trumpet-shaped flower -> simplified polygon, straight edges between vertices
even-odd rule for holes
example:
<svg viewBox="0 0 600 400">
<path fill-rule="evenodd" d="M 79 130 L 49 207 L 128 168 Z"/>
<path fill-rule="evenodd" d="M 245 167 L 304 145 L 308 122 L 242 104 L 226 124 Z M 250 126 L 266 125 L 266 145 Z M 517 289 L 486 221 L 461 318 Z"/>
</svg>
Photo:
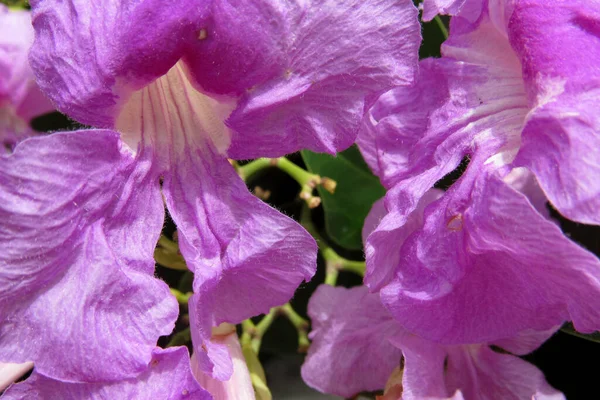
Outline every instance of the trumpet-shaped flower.
<svg viewBox="0 0 600 400">
<path fill-rule="evenodd" d="M 467 1 L 452 20 L 450 38 L 443 44 L 441 59 L 422 60 L 419 82 L 409 88 L 397 88 L 383 95 L 372 108 L 358 142 L 367 161 L 389 189 L 385 202 L 385 215 L 366 242 L 368 272 L 365 283 L 373 290 L 381 290 L 382 301 L 405 328 L 426 338 L 451 344 L 490 342 L 530 329 L 544 331 L 571 319 L 578 330 L 588 332 L 600 329 L 600 263 L 596 257 L 567 239 L 553 222 L 548 219 L 544 196 L 566 217 L 586 223 L 597 223 L 600 192 L 598 184 L 600 121 L 595 110 L 598 103 L 598 71 L 594 57 L 583 58 L 573 53 L 585 48 L 596 56 L 600 47 L 592 28 L 599 18 L 597 2 L 487 1 Z M 461 178 L 434 202 L 424 197 L 435 183 L 456 168 L 464 160 L 469 163 Z"/>
<path fill-rule="evenodd" d="M 160 1 L 31 1 L 36 38 L 29 58 L 39 85 L 61 111 L 80 122 L 109 130 L 56 134 L 22 143 L 11 156 L 0 160 L 0 210 L 4 224 L 1 239 L 11 243 L 1 262 L 0 362 L 33 361 L 38 374 L 52 379 L 82 382 L 117 381 L 145 372 L 157 337 L 171 332 L 177 308 L 165 285 L 153 278 L 152 250 L 160 233 L 164 215 L 161 193 L 178 228 L 180 249 L 195 277 L 189 306 L 195 360 L 202 371 L 224 381 L 234 372 L 227 344 L 211 338 L 211 328 L 223 322 L 235 323 L 287 301 L 300 282 L 313 276 L 317 249 L 313 238 L 296 223 L 251 195 L 227 159 L 282 155 L 303 148 L 334 152 L 350 145 L 354 140 L 368 100 L 393 86 L 411 83 L 416 67 L 420 33 L 415 6 L 408 0 L 276 2 L 264 1 L 189 0 L 172 3 Z"/>
<path fill-rule="evenodd" d="M 0 29 L 3 33 L 0 37 L 0 139 L 4 147 L 11 151 L 18 142 L 35 133 L 30 127 L 30 119 L 48 112 L 53 109 L 49 101 L 40 91 L 34 81 L 33 75 L 27 60 L 28 51 L 33 41 L 34 33 L 30 23 L 30 16 L 28 11 L 12 11 L 0 3 Z"/>
<path fill-rule="evenodd" d="M 350 397 L 362 391 L 382 390 L 388 379 L 400 366 L 403 375 L 400 380 L 385 398 L 409 400 L 434 399 L 489 399 L 518 400 L 522 399 L 557 400 L 564 399 L 563 395 L 548 385 L 542 373 L 534 366 L 509 353 L 521 355 L 532 351 L 554 332 L 528 332 L 495 343 L 452 346 L 444 346 L 421 338 L 406 331 L 387 311 L 381 303 L 377 293 L 370 293 L 366 287 L 358 287 L 350 289 L 321 285 L 314 294 L 309 303 L 309 312 L 313 327 L 310 337 L 313 341 L 302 369 L 302 375 L 306 383 L 320 391 Z M 504 350 L 499 353 L 490 344 Z"/>
</svg>

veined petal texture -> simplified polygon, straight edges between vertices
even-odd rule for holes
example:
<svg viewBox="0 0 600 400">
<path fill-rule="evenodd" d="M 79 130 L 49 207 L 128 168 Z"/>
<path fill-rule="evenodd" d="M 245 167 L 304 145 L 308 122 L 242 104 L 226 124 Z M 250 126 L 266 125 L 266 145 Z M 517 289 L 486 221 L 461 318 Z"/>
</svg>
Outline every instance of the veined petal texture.
<svg viewBox="0 0 600 400">
<path fill-rule="evenodd" d="M 452 19 L 450 36 L 442 48 L 443 58 L 421 61 L 421 79 L 412 86 L 396 88 L 382 96 L 370 111 L 358 143 L 368 163 L 389 189 L 385 202 L 386 214 L 366 242 L 367 269 L 385 277 L 395 264 L 395 279 L 381 291 L 383 301 L 404 327 L 428 339 L 450 343 L 473 343 L 494 341 L 528 329 L 546 330 L 571 319 L 580 331 L 589 332 L 600 328 L 600 317 L 594 304 L 600 290 L 599 259 L 568 240 L 550 220 L 540 187 L 558 210 L 580 222 L 594 222 L 590 211 L 598 198 L 591 180 L 597 166 L 595 117 L 585 113 L 594 100 L 594 72 L 584 73 L 589 64 L 587 60 L 579 65 L 572 56 L 572 74 L 554 66 L 552 57 L 540 58 L 544 51 L 532 29 L 544 30 L 539 18 L 553 18 L 568 33 L 577 14 L 572 7 L 552 7 L 546 2 L 518 2 L 487 0 L 475 21 L 461 11 Z M 405 233 L 426 192 L 462 162 L 469 165 L 462 177 L 438 200 L 424 207 L 423 222 L 407 238 Z M 533 164 L 551 166 L 545 170 L 564 175 L 559 191 L 568 197 L 562 204 L 549 193 L 548 179 Z M 528 128 L 541 121 L 536 149 L 549 148 L 524 163 Z M 560 38 L 563 47 L 580 34 L 594 46 L 588 28 Z M 562 108 L 564 133 L 549 128 Z M 595 14 L 592 5 L 579 8 L 589 21 Z M 574 97 L 560 99 L 569 87 L 577 92 L 577 103 Z M 545 72 L 530 80 L 535 67 Z M 567 115 L 576 107 L 579 114 L 572 119 Z M 573 175 L 573 165 L 586 174 Z M 570 215 L 565 212 L 567 202 L 573 207 Z M 579 139 L 568 139 L 576 131 Z M 435 94 L 424 96 L 432 88 Z"/>
<path fill-rule="evenodd" d="M 384 397 L 404 400 L 441 399 L 463 399 L 488 400 L 497 399 L 516 400 L 532 398 L 548 400 L 564 399 L 563 395 L 548 385 L 541 372 L 534 366 L 510 354 L 498 354 L 485 343 L 456 346 L 446 346 L 424 339 L 405 330 L 399 321 L 395 320 L 380 302 L 378 293 L 370 293 L 366 287 L 345 288 L 322 285 L 315 293 L 309 304 L 309 312 L 313 325 L 312 337 L 313 343 L 302 369 L 302 375 L 307 384 L 321 391 L 346 396 L 362 391 L 382 390 L 395 368 L 401 370 L 401 397 Z M 544 332 L 524 332 L 506 340 L 512 347 L 530 351 L 554 333 L 554 329 Z"/>
<path fill-rule="evenodd" d="M 159 399 L 182 400 L 212 400 L 212 396 L 201 387 L 192 375 L 189 353 L 185 347 L 175 347 L 167 349 L 155 349 L 152 354 L 152 358 L 146 370 L 136 377 L 111 383 L 75 383 L 62 381 L 49 378 L 35 371 L 26 381 L 14 385 L 8 389 L 2 398 L 10 400 L 24 399 L 41 400 L 51 400 L 55 399 L 74 400 L 86 399 L 97 400 L 130 399 Z"/>
<path fill-rule="evenodd" d="M 194 273 L 194 294 L 190 303 L 190 315 L 197 362 L 207 371 L 220 379 L 227 379 L 231 373 L 231 361 L 224 347 L 210 341 L 212 327 L 224 322 L 238 323 L 252 316 L 268 312 L 270 308 L 287 302 L 303 280 L 310 280 L 316 268 L 316 242 L 299 224 L 275 210 L 251 194 L 223 153 L 229 144 L 230 132 L 219 115 L 228 111 L 226 105 L 194 90 L 184 66 L 176 64 L 167 74 L 131 96 L 117 122 L 117 126 L 126 139 L 136 135 L 143 138 L 141 152 L 151 154 L 164 176 L 162 188 L 167 206 L 178 228 L 180 249 L 189 267 Z"/>
<path fill-rule="evenodd" d="M 153 277 L 154 268 L 153 251 L 163 223 L 164 213 L 157 180 L 147 159 L 134 158 L 127 149 L 121 148 L 118 133 L 110 131 L 78 131 L 28 139 L 18 145 L 13 154 L 0 158 L 0 214 L 1 220 L 0 241 L 4 250 L 0 258 L 0 360 L 7 362 L 33 361 L 37 372 L 49 378 L 77 382 L 112 381 L 134 376 L 146 368 L 158 338 L 171 332 L 179 310 L 165 283 Z"/>
<path fill-rule="evenodd" d="M 30 57 L 33 68 L 44 92 L 51 96 L 60 110 L 81 122 L 99 127 L 112 127 L 129 96 L 165 74 L 180 60 L 189 72 L 190 80 L 196 89 L 219 100 L 224 96 L 235 99 L 235 109 L 227 121 L 233 133 L 228 156 L 239 159 L 281 155 L 305 148 L 332 153 L 347 147 L 354 142 L 368 97 L 378 94 L 394 86 L 411 83 L 416 72 L 420 31 L 416 9 L 410 0 L 373 0 L 344 2 L 325 0 L 278 2 L 265 1 L 185 0 L 174 5 L 154 0 L 131 2 L 113 0 L 106 2 L 34 0 L 32 6 L 36 39 Z"/>
</svg>

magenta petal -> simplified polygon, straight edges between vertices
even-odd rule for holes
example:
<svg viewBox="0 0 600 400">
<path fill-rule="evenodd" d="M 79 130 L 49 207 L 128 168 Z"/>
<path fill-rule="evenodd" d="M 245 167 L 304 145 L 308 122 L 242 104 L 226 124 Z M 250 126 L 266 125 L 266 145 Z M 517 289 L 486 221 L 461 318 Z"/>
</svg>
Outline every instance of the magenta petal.
<svg viewBox="0 0 600 400">
<path fill-rule="evenodd" d="M 404 359 L 403 392 L 402 400 L 441 399 L 449 398 L 451 393 L 448 392 L 445 381 L 444 366 L 447 355 L 446 349 L 438 344 L 427 341 L 413 335 L 408 335 L 393 342 L 395 345 L 402 349 L 402 354 Z M 460 395 L 456 395 L 459 397 L 451 397 L 454 399 L 461 399 Z"/>
<path fill-rule="evenodd" d="M 289 300 L 300 283 L 311 278 L 315 272 L 317 247 L 315 241 L 299 224 L 275 210 L 250 193 L 226 158 L 212 153 L 210 147 L 199 152 L 189 151 L 165 174 L 163 190 L 169 210 L 178 227 L 180 248 L 189 266 L 195 273 L 194 288 L 194 303 L 189 306 L 198 313 L 197 323 L 191 328 L 199 330 L 200 337 L 206 340 L 211 336 L 210 328 L 224 322 L 238 323 L 252 316 L 268 312 L 271 307 L 285 303 Z M 195 342 L 195 347 L 200 360 L 201 343 Z"/>
<path fill-rule="evenodd" d="M 439 14 L 446 15 L 457 15 L 467 0 L 424 0 L 423 5 L 423 15 L 422 17 L 424 21 L 431 21 L 435 16 Z M 479 0 L 480 4 L 483 0 Z"/>
<path fill-rule="evenodd" d="M 166 349 L 155 349 L 150 362 L 145 371 L 133 378 L 112 383 L 73 383 L 56 380 L 47 377 L 40 373 L 37 368 L 28 379 L 9 388 L 2 398 L 8 400 L 15 399 L 29 399 L 33 400 L 52 399 L 78 400 L 83 399 L 101 400 L 124 399 L 159 399 L 182 400 L 209 400 L 213 397 L 202 388 L 194 378 L 191 371 L 189 353 L 185 347 L 175 347 Z"/>
<path fill-rule="evenodd" d="M 3 222 L 0 243 L 5 250 L 0 257 L 0 360 L 14 362 L 34 361 L 37 372 L 48 377 L 73 381 L 118 380 L 135 375 L 145 369 L 159 336 L 170 334 L 179 310 L 166 285 L 153 277 L 154 268 L 153 251 L 163 222 L 164 212 L 157 179 L 148 160 L 134 158 L 120 149 L 119 134 L 111 131 L 79 131 L 29 139 L 21 143 L 11 155 L 0 159 L 0 218 Z"/>
<path fill-rule="evenodd" d="M 312 331 L 310 335 L 312 343 L 302 369 L 302 377 L 308 385 L 323 392 L 335 394 L 349 398 L 362 391 L 382 390 L 395 367 L 400 366 L 401 352 L 388 341 L 404 332 L 380 303 L 379 294 L 370 294 L 365 286 L 350 289 L 321 285 L 313 295 L 309 303 L 308 313 L 312 322 Z"/>
<path fill-rule="evenodd" d="M 556 333 L 560 326 L 557 326 L 545 331 L 537 331 L 529 330 L 518 333 L 515 337 L 508 338 L 495 341 L 493 344 L 513 354 L 520 355 L 525 355 L 532 352 L 542 345 L 547 340 Z"/>
<path fill-rule="evenodd" d="M 373 172 L 379 176 L 384 186 L 390 188 L 403 176 L 409 171 L 422 167 L 423 161 L 431 151 L 425 151 L 419 141 L 425 141 L 424 136 L 427 130 L 429 118 L 435 110 L 443 106 L 449 99 L 449 90 L 446 75 L 443 69 L 433 60 L 425 60 L 420 63 L 420 73 L 419 78 L 412 86 L 398 87 L 382 95 L 369 111 L 363 122 L 357 141 L 360 150 Z"/>
<path fill-rule="evenodd" d="M 600 264 L 596 257 L 565 238 L 559 228 L 536 212 L 526 198 L 493 175 L 487 174 L 474 159 L 462 179 L 441 199 L 426 209 L 423 228 L 412 235 L 400 250 L 402 257 L 396 271 L 396 279 L 382 290 L 382 300 L 407 329 L 426 338 L 446 343 L 483 343 L 514 336 L 525 329 L 546 330 L 572 319 L 578 331 L 589 332 L 600 328 Z M 470 183 L 478 175 L 476 183 Z"/>
<path fill-rule="evenodd" d="M 537 176 L 541 186 L 554 206 L 568 218 L 588 224 L 600 224 L 600 182 L 596 177 L 600 175 L 600 156 L 597 150 L 600 146 L 600 118 L 597 113 L 598 99 L 600 95 L 600 72 L 598 68 L 600 49 L 598 26 L 600 22 L 600 6 L 597 2 L 580 0 L 561 3 L 549 7 L 545 2 L 537 0 L 524 0 L 516 3 L 508 28 L 510 41 L 521 61 L 526 85 L 532 110 L 526 121 L 522 136 L 522 147 L 516 162 L 530 168 Z M 581 54 L 589 55 L 581 58 Z"/>
<path fill-rule="evenodd" d="M 252 19 L 253 15 L 247 15 L 248 23 L 262 31 L 272 31 L 270 37 L 281 37 L 275 45 L 280 49 L 279 55 L 269 51 L 266 60 L 277 63 L 278 68 L 274 71 L 272 64 L 264 63 L 270 77 L 249 90 L 228 120 L 228 124 L 234 131 L 229 155 L 238 159 L 254 158 L 258 156 L 278 156 L 305 148 L 315 151 L 334 153 L 347 147 L 354 142 L 364 112 L 365 98 L 396 86 L 412 83 L 417 67 L 417 53 L 420 37 L 417 11 L 410 0 L 354 0 L 343 2 L 327 1 L 310 1 L 305 4 L 280 2 L 277 10 L 265 6 L 259 12 L 275 14 Z"/>
<path fill-rule="evenodd" d="M 517 400 L 525 399 L 546 400 L 565 400 L 564 395 L 553 388 L 547 383 L 542 372 L 533 365 L 515 356 L 507 354 L 500 354 L 483 345 L 473 345 L 449 350 L 448 365 L 446 380 L 449 390 L 460 389 L 466 399 L 494 399 Z"/>
<path fill-rule="evenodd" d="M 380 200 L 375 204 L 366 219 L 363 231 L 363 240 L 365 244 L 365 254 L 368 261 L 364 281 L 371 291 L 378 290 L 392 279 L 401 254 L 398 250 L 409 236 L 422 225 L 424 209 L 432 202 L 442 197 L 443 191 L 436 189 L 431 189 L 423 195 L 416 208 L 408 217 L 405 223 L 400 226 L 396 226 L 393 215 L 387 216 L 387 212 L 383 205 L 384 201 Z M 379 233 L 369 236 L 375 229 Z"/>
<path fill-rule="evenodd" d="M 36 38 L 30 54 L 30 61 L 40 87 L 54 102 L 59 110 L 80 122 L 99 127 L 113 127 L 118 108 L 132 91 L 139 89 L 165 73 L 178 61 L 188 47 L 197 41 L 205 15 L 207 1 L 182 1 L 172 4 L 159 0 L 148 0 L 132 2 L 117 0 L 99 3 L 77 0 L 32 0 L 31 5 Z"/>
<path fill-rule="evenodd" d="M 523 131 L 522 146 L 515 163 L 530 168 L 535 174 L 541 186 L 551 202 L 561 214 L 570 219 L 584 223 L 600 225 L 600 182 L 597 178 L 600 174 L 600 155 L 593 149 L 600 149 L 600 118 L 597 112 L 599 88 L 596 92 L 577 96 L 563 95 L 554 101 L 536 109 L 527 121 Z"/>
</svg>

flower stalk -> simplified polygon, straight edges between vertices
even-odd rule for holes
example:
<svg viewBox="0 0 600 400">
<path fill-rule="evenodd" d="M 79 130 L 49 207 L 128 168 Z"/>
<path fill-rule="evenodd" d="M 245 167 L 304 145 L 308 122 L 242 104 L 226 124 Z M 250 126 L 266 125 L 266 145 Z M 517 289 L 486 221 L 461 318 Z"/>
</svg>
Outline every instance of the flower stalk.
<svg viewBox="0 0 600 400">
<path fill-rule="evenodd" d="M 176 289 L 172 288 L 170 288 L 170 290 L 173 295 L 177 300 L 179 304 L 183 305 L 187 305 L 189 299 L 192 295 L 191 291 L 187 293 L 182 293 L 182 292 Z"/>
<path fill-rule="evenodd" d="M 321 203 L 321 198 L 313 195 L 314 189 L 319 185 L 323 186 L 329 193 L 334 193 L 337 183 L 333 180 L 307 171 L 293 163 L 283 156 L 279 158 L 259 158 L 243 166 L 236 167 L 238 174 L 245 180 L 252 175 L 261 170 L 270 167 L 276 167 L 285 172 L 291 177 L 300 185 L 301 189 L 299 197 L 305 201 L 309 208 L 317 208 Z"/>
<path fill-rule="evenodd" d="M 352 272 L 364 277 L 366 266 L 365 261 L 349 260 L 341 256 L 330 246 L 326 242 L 317 231 L 310 219 L 310 213 L 304 208 L 300 222 L 304 227 L 315 239 L 318 243 L 320 252 L 325 261 L 326 267 L 326 271 L 325 284 L 335 286 L 340 270 Z"/>
<path fill-rule="evenodd" d="M 298 314 L 288 302 L 284 305 L 272 308 L 269 313 L 264 316 L 256 325 L 249 319 L 242 322 L 242 328 L 243 332 L 240 339 L 243 346 L 248 344 L 257 355 L 259 352 L 263 337 L 274 321 L 279 315 L 285 316 L 292 324 L 295 327 L 298 334 L 298 352 L 305 353 L 311 343 L 308 339 L 308 329 L 309 325 L 308 321 Z"/>
</svg>

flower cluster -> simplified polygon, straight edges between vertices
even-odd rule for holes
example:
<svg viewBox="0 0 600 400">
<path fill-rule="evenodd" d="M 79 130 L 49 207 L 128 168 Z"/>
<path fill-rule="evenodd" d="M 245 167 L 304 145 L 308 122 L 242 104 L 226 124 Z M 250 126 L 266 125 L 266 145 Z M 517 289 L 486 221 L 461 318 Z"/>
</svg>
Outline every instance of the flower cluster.
<svg viewBox="0 0 600 400">
<path fill-rule="evenodd" d="M 600 173 L 599 141 L 600 123 L 596 110 L 599 100 L 600 75 L 596 65 L 600 48 L 597 36 L 600 8 L 595 2 L 465 0 L 450 2 L 425 1 L 424 18 L 430 18 L 441 12 L 452 14 L 449 39 L 442 45 L 442 58 L 421 60 L 419 77 L 412 86 L 396 88 L 382 95 L 368 112 L 357 142 L 368 164 L 388 190 L 386 198 L 374 206 L 365 225 L 366 288 L 355 289 L 321 288 L 310 303 L 314 342 L 302 373 L 307 382 L 318 389 L 347 396 L 365 390 L 382 389 L 390 375 L 389 398 L 394 398 L 393 379 L 401 384 L 402 399 L 443 398 L 488 399 L 556 399 L 564 397 L 548 386 L 536 368 L 511 355 L 531 352 L 567 320 L 583 333 L 600 329 L 600 263 L 597 258 L 565 237 L 550 216 L 546 201 L 567 218 L 590 224 L 599 224 L 600 187 L 596 178 Z M 445 191 L 435 189 L 436 183 L 460 166 L 467 164 L 461 177 Z M 391 375 L 400 356 L 403 360 L 403 378 Z"/>
<path fill-rule="evenodd" d="M 0 389 L 6 399 L 41 398 L 253 399 L 259 390 L 249 342 L 240 344 L 235 324 L 251 325 L 255 343 L 275 312 L 286 312 L 296 327 L 305 334 L 306 321 L 282 305 L 315 273 L 318 247 L 312 233 L 249 192 L 235 160 L 282 156 L 301 150 L 334 154 L 356 143 L 369 167 L 380 179 L 388 194 L 374 205 L 362 229 L 366 264 L 363 286 L 347 289 L 323 285 L 314 294 L 307 309 L 312 322 L 311 345 L 301 374 L 307 384 L 321 391 L 348 397 L 364 391 L 385 390 L 384 399 L 563 399 L 537 368 L 518 357 L 534 350 L 568 320 L 583 334 L 600 329 L 600 260 L 567 238 L 550 216 L 547 200 L 562 216 L 586 224 L 600 224 L 600 118 L 596 112 L 600 99 L 600 5 L 586 0 L 424 0 L 422 18 L 429 21 L 438 14 L 452 14 L 449 39 L 442 46 L 442 58 L 418 60 L 420 36 L 419 12 L 411 0 L 187 0 L 168 2 L 161 0 L 31 0 L 31 13 L 0 8 L 0 136 L 7 150 L 0 157 L 0 353 Z M 155 253 L 168 212 L 177 228 L 176 252 L 193 276 L 192 292 L 180 297 L 155 275 Z M 91 129 L 36 135 L 29 126 L 30 119 L 54 108 Z M 183 346 L 158 347 L 159 338 L 172 334 L 182 305 L 188 309 L 190 352 Z M 461 177 L 443 191 L 435 184 L 460 166 L 466 165 Z M 254 326 L 249 318 L 266 313 L 265 324 Z M 22 383 L 10 384 L 33 367 L 33 371 Z M 301 181 L 312 192 L 315 181 Z"/>
</svg>

